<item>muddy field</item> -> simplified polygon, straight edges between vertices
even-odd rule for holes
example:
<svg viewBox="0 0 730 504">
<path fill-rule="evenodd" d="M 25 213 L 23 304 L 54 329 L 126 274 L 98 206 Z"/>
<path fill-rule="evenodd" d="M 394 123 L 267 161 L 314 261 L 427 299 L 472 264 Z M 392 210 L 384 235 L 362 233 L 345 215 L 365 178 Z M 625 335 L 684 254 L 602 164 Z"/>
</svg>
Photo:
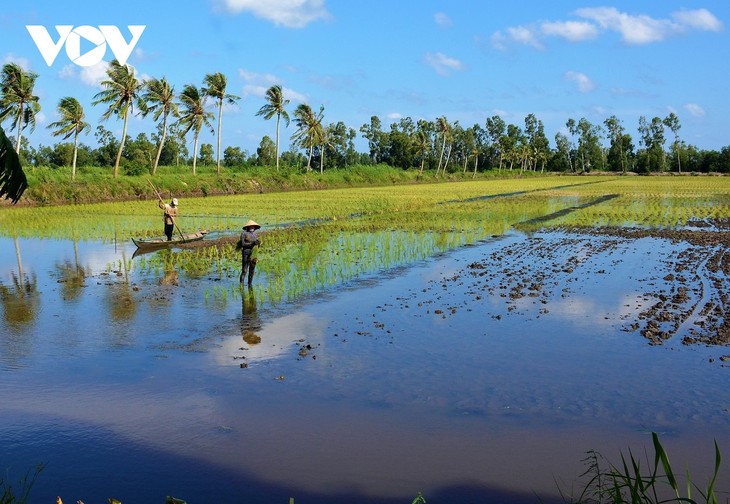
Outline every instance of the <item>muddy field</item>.
<svg viewBox="0 0 730 504">
<path fill-rule="evenodd" d="M 661 345 L 668 341 L 680 341 L 684 345 L 709 345 L 726 346 L 730 341 L 730 303 L 727 280 L 730 273 L 730 237 L 728 221 L 702 221 L 685 230 L 652 230 L 633 228 L 595 228 L 588 230 L 564 230 L 558 233 L 535 236 L 493 252 L 482 260 L 473 262 L 464 270 L 430 288 L 443 290 L 437 297 L 420 301 L 424 306 L 445 317 L 464 309 L 479 309 L 474 306 L 487 297 L 502 298 L 506 313 L 493 309 L 492 317 L 497 320 L 505 316 L 524 316 L 536 312 L 537 316 L 549 314 L 551 300 L 580 296 L 587 282 L 597 282 L 600 291 L 600 277 L 612 277 L 616 264 L 625 261 L 625 251 L 632 249 L 637 240 L 652 240 L 658 243 L 671 244 L 669 254 L 651 257 L 652 270 L 646 269 L 646 276 L 612 280 L 640 286 L 641 292 L 636 306 L 628 306 L 625 314 L 606 314 L 605 318 L 622 318 L 621 330 L 640 335 L 652 345 Z M 443 301 L 449 298 L 449 289 L 466 289 L 469 301 L 456 305 L 443 305 Z M 730 356 L 722 355 L 719 360 L 729 360 Z"/>
</svg>

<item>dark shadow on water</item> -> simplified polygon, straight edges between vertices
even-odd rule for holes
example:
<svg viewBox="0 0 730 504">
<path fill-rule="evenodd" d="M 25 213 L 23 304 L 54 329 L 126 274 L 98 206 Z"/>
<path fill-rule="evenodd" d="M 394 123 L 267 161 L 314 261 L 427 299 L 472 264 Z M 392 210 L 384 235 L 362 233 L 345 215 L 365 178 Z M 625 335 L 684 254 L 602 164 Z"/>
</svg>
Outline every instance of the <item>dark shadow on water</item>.
<svg viewBox="0 0 730 504">
<path fill-rule="evenodd" d="M 57 495 L 67 502 L 107 502 L 110 497 L 133 503 L 163 503 L 167 495 L 186 500 L 190 504 L 216 503 L 221 504 L 286 504 L 293 497 L 295 504 L 410 504 L 420 489 L 429 503 L 451 503 L 558 504 L 563 501 L 554 496 L 539 496 L 529 491 L 517 492 L 475 484 L 460 484 L 428 489 L 428 482 L 423 482 L 423 488 L 404 488 L 404 497 L 385 497 L 368 494 L 357 488 L 328 494 L 263 481 L 252 475 L 219 467 L 211 463 L 150 448 L 121 438 L 112 432 L 91 426 L 76 425 L 60 427 L 65 421 L 46 417 L 33 428 L 23 427 L 22 436 L 39 440 L 29 448 L 26 443 L 14 444 L 18 434 L 4 432 L 11 440 L 0 437 L 0 463 L 8 472 L 10 482 L 16 480 L 40 463 L 47 465 L 37 479 L 31 493 L 31 502 L 54 502 Z M 243 449 L 240 459 L 245 460 L 246 454 Z"/>
</svg>

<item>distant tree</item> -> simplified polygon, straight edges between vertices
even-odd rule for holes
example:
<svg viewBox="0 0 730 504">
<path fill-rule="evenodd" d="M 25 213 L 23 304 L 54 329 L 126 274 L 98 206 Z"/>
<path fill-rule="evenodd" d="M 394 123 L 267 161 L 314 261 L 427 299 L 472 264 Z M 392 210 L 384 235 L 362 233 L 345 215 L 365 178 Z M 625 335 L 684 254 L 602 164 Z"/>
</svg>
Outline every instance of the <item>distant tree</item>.
<svg viewBox="0 0 730 504">
<path fill-rule="evenodd" d="M 442 162 L 445 174 L 446 163 L 443 163 L 444 154 L 446 146 L 448 140 L 450 135 L 451 127 L 445 116 L 441 116 L 436 121 L 436 129 L 437 133 L 441 135 L 442 140 L 439 158 L 439 161 L 436 172 L 436 175 L 438 175 L 439 171 L 442 167 Z"/>
<path fill-rule="evenodd" d="M 10 116 L 12 120 L 11 129 L 16 129 L 17 133 L 15 149 L 16 154 L 20 154 L 22 131 L 25 127 L 30 126 L 31 133 L 35 128 L 36 115 L 41 109 L 38 96 L 34 95 L 34 86 L 38 75 L 32 72 L 26 71 L 19 65 L 14 63 L 8 63 L 3 66 L 0 81 L 0 89 L 3 93 L 0 97 L 0 123 Z"/>
<path fill-rule="evenodd" d="M 663 119 L 663 123 L 666 127 L 670 129 L 674 135 L 674 141 L 672 145 L 672 149 L 676 157 L 678 166 L 678 173 L 682 173 L 681 166 L 681 154 L 680 150 L 681 144 L 679 138 L 679 130 L 681 129 L 681 125 L 678 116 L 672 111 L 667 117 Z"/>
<path fill-rule="evenodd" d="M 158 146 L 152 169 L 152 175 L 155 175 L 160 159 L 166 139 L 168 130 L 167 123 L 169 116 L 179 117 L 178 105 L 175 101 L 175 96 L 174 89 L 165 78 L 160 79 L 150 79 L 144 83 L 144 90 L 142 97 L 146 104 L 144 115 L 152 114 L 155 121 L 163 120 L 159 129 L 161 134 L 159 139 Z"/>
<path fill-rule="evenodd" d="M 257 161 L 260 166 L 270 166 L 276 162 L 277 158 L 277 154 L 275 142 L 266 134 L 262 139 L 256 152 L 257 157 Z"/>
<path fill-rule="evenodd" d="M 381 121 L 377 116 L 371 116 L 370 124 L 361 126 L 359 130 L 364 138 L 368 141 L 369 155 L 373 163 L 378 163 L 382 161 L 382 155 L 384 150 L 382 147 L 384 134 Z"/>
<path fill-rule="evenodd" d="M 627 159 L 626 150 L 624 146 L 625 134 L 625 130 L 620 120 L 614 115 L 604 120 L 604 125 L 606 126 L 610 143 L 608 158 L 608 162 L 609 168 L 615 171 L 620 171 L 625 173 L 627 169 Z"/>
<path fill-rule="evenodd" d="M 203 166 L 210 165 L 214 163 L 213 152 L 213 145 L 211 144 L 205 143 L 201 145 L 199 155 L 199 160 Z"/>
<path fill-rule="evenodd" d="M 74 138 L 73 144 L 72 169 L 72 180 L 75 179 L 78 149 L 78 139 L 80 133 L 89 132 L 91 128 L 90 124 L 85 121 L 85 115 L 83 107 L 77 99 L 72 97 L 63 97 L 59 102 L 57 109 L 60 119 L 47 125 L 50 128 L 56 128 L 52 133 L 53 136 L 63 136 L 63 139 L 69 139 L 72 135 Z"/>
<path fill-rule="evenodd" d="M 115 59 L 110 62 L 107 72 L 108 79 L 101 82 L 103 90 L 95 95 L 92 105 L 103 104 L 109 105 L 107 111 L 101 116 L 102 120 L 106 120 L 113 115 L 123 118 L 123 129 L 119 148 L 114 165 L 114 177 L 118 177 L 118 170 L 127 134 L 127 128 L 129 116 L 135 104 L 144 111 L 145 104 L 139 95 L 142 85 L 136 77 L 134 68 L 128 65 L 122 65 Z"/>
<path fill-rule="evenodd" d="M 106 167 L 112 167 L 115 159 L 116 153 L 119 147 L 119 141 L 114 136 L 112 132 L 108 130 L 102 125 L 98 125 L 94 135 L 99 146 L 97 150 L 97 161 L 98 165 Z"/>
<path fill-rule="evenodd" d="M 509 162 L 509 171 L 513 170 L 515 161 L 519 161 L 522 157 L 522 151 L 521 146 L 524 136 L 522 130 L 519 126 L 512 124 L 508 124 L 506 135 L 503 135 L 501 142 L 505 160 Z"/>
<path fill-rule="evenodd" d="M 65 142 L 57 143 L 53 146 L 52 152 L 49 157 L 49 159 L 51 166 L 56 167 L 68 166 L 72 164 L 75 151 L 74 144 Z"/>
<path fill-rule="evenodd" d="M 182 111 L 177 123 L 180 129 L 180 134 L 183 138 L 188 132 L 192 130 L 194 134 L 193 150 L 192 154 L 193 166 L 193 174 L 196 174 L 197 152 L 198 139 L 203 126 L 207 126 L 213 132 L 214 130 L 209 121 L 215 116 L 212 113 L 205 110 L 205 97 L 195 85 L 189 84 L 184 87 L 182 92 L 179 96 Z"/>
<path fill-rule="evenodd" d="M 504 145 L 506 138 L 505 134 L 506 130 L 506 123 L 500 116 L 494 115 L 486 120 L 486 125 L 487 135 L 490 141 L 492 148 L 499 156 L 499 161 L 498 170 L 501 171 L 505 153 Z"/>
<path fill-rule="evenodd" d="M 315 114 L 311 107 L 306 103 L 302 103 L 296 109 L 294 113 L 294 119 L 297 129 L 292 136 L 292 141 L 296 144 L 308 149 L 309 152 L 307 164 L 307 170 L 311 172 L 311 162 L 315 146 L 322 145 L 324 138 L 324 130 L 322 124 L 324 109 L 321 105 L 319 113 Z"/>
<path fill-rule="evenodd" d="M 351 158 L 351 149 L 354 149 L 353 143 L 356 133 L 353 129 L 347 127 L 343 121 L 338 122 L 327 126 L 326 131 L 327 140 L 325 150 L 326 154 L 325 161 L 325 166 L 335 168 L 347 166 Z"/>
<path fill-rule="evenodd" d="M 227 79 L 223 73 L 219 73 L 207 74 L 204 79 L 204 84 L 202 91 L 204 95 L 212 97 L 217 100 L 218 104 L 217 150 L 217 171 L 220 176 L 221 173 L 221 142 L 222 120 L 222 110 L 224 102 L 230 104 L 234 104 L 240 97 L 235 95 L 226 93 Z"/>
<path fill-rule="evenodd" d="M 640 153 L 639 162 L 643 170 L 649 172 L 655 171 L 659 172 L 664 170 L 665 158 L 664 146 L 665 142 L 664 129 L 664 122 L 658 117 L 654 117 L 649 123 L 644 115 L 639 117 L 639 129 L 640 139 L 644 147 L 643 151 Z"/>
<path fill-rule="evenodd" d="M 277 118 L 276 129 L 276 170 L 279 171 L 279 157 L 280 135 L 280 121 L 283 117 L 288 127 L 290 120 L 288 112 L 284 108 L 289 104 L 289 100 L 284 99 L 282 89 L 280 85 L 273 85 L 266 91 L 266 98 L 268 103 L 260 108 L 256 115 L 262 116 L 267 120 L 271 119 L 275 114 Z"/>
<path fill-rule="evenodd" d="M 231 167 L 242 166 L 246 164 L 246 154 L 242 151 L 240 147 L 228 146 L 224 151 L 223 162 L 226 167 Z"/>
<path fill-rule="evenodd" d="M 594 125 L 585 118 L 581 118 L 576 125 L 575 121 L 569 120 L 569 124 L 573 124 L 571 134 L 579 134 L 578 145 L 578 158 L 581 164 L 581 171 L 588 172 L 594 168 L 602 166 L 603 156 L 603 152 L 600 144 L 600 140 L 602 136 L 602 129 L 600 125 Z"/>
<path fill-rule="evenodd" d="M 127 174 L 137 175 L 150 172 L 157 149 L 153 143 L 149 139 L 145 133 L 140 133 L 132 140 L 128 139 L 125 146 L 124 152 L 124 156 L 129 162 L 125 169 Z"/>
</svg>

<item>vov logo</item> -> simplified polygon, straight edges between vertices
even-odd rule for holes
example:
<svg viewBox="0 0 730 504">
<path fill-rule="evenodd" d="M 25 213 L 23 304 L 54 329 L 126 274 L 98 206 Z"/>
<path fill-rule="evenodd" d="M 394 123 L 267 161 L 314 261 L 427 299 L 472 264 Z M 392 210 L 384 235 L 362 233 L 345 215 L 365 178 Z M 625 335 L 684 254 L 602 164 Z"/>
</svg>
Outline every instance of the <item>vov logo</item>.
<svg viewBox="0 0 730 504">
<path fill-rule="evenodd" d="M 121 65 L 125 64 L 146 27 L 145 25 L 132 25 L 127 27 L 131 35 L 131 41 L 127 42 L 118 27 L 111 25 L 101 25 L 97 27 L 86 25 L 75 27 L 71 25 L 56 25 L 55 29 L 58 34 L 58 39 L 54 41 L 46 28 L 40 25 L 25 25 L 28 31 L 48 66 L 52 66 L 61 49 L 65 44 L 66 54 L 74 64 L 85 67 L 92 66 L 102 61 L 106 53 L 107 45 Z M 93 46 L 81 55 L 82 39 L 86 40 L 85 47 Z"/>
</svg>

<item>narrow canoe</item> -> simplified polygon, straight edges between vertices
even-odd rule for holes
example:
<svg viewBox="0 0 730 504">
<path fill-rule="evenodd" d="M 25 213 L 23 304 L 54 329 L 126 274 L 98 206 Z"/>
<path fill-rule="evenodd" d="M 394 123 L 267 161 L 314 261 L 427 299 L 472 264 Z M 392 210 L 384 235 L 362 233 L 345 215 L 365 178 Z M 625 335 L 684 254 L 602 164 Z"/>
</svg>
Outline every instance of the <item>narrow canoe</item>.
<svg viewBox="0 0 730 504">
<path fill-rule="evenodd" d="M 173 247 L 182 244 L 197 241 L 203 239 L 208 232 L 206 229 L 198 232 L 174 236 L 172 240 L 160 239 L 138 239 L 132 238 L 133 243 L 142 251 L 148 251 L 165 248 Z"/>
</svg>

